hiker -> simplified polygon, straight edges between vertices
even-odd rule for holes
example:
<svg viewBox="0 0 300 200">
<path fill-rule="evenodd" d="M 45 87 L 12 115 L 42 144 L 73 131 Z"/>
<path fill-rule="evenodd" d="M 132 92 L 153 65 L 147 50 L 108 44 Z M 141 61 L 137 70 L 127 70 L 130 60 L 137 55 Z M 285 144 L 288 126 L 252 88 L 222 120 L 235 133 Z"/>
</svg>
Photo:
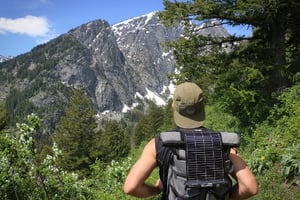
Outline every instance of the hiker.
<svg viewBox="0 0 300 200">
<path fill-rule="evenodd" d="M 169 157 L 165 155 L 172 155 L 172 151 L 167 148 L 162 146 L 161 138 L 158 135 L 158 137 L 151 139 L 144 148 L 140 157 L 132 167 L 125 181 L 123 188 L 125 194 L 141 198 L 145 198 L 160 194 L 162 191 L 162 199 L 173 200 L 169 195 L 170 190 L 168 184 L 168 177 L 169 159 L 161 159 L 161 155 L 163 155 L 167 158 Z M 202 131 L 205 118 L 203 93 L 200 87 L 193 83 L 189 82 L 185 82 L 177 86 L 174 93 L 172 106 L 174 119 L 176 125 L 178 129 L 187 130 L 191 130 L 198 129 Z M 230 148 L 229 158 L 232 164 L 232 170 L 231 175 L 236 181 L 236 185 L 230 189 L 229 199 L 246 199 L 258 193 L 258 186 L 255 177 L 247 166 L 244 160 L 239 155 L 236 148 Z M 159 172 L 160 178 L 153 184 L 146 183 L 146 180 L 157 166 L 159 168 Z M 206 198 L 195 198 L 193 199 L 206 199 Z M 186 199 L 184 198 L 173 198 L 176 199 Z"/>
</svg>

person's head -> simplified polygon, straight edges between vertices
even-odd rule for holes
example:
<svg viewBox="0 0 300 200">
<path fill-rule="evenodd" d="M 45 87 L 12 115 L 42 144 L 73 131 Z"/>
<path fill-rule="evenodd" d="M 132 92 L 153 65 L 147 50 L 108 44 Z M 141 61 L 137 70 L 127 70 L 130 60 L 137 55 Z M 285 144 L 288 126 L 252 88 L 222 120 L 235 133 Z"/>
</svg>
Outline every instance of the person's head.
<svg viewBox="0 0 300 200">
<path fill-rule="evenodd" d="M 182 128 L 195 128 L 203 126 L 203 125 L 205 118 L 204 101 L 203 92 L 199 86 L 194 83 L 188 82 L 184 82 L 186 83 L 179 84 L 176 88 L 173 97 L 173 110 L 174 120 L 176 125 Z"/>
</svg>

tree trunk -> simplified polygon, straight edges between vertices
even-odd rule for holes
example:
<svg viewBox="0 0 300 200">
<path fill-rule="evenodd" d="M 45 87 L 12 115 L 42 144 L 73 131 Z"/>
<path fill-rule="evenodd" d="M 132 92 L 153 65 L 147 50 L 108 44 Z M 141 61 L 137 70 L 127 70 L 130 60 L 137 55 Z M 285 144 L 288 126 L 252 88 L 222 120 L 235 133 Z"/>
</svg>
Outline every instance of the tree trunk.
<svg viewBox="0 0 300 200">
<path fill-rule="evenodd" d="M 286 38 L 286 29 L 287 11 L 283 9 L 282 9 L 278 11 L 277 16 L 273 19 L 273 23 L 271 25 L 271 41 L 270 39 L 272 50 L 273 48 L 274 55 L 273 59 L 275 67 L 276 67 L 272 73 L 270 78 L 272 86 L 274 90 L 272 91 L 276 91 L 281 90 L 287 87 L 288 86 L 288 82 L 285 70 L 286 60 L 286 46 L 285 42 Z"/>
</svg>

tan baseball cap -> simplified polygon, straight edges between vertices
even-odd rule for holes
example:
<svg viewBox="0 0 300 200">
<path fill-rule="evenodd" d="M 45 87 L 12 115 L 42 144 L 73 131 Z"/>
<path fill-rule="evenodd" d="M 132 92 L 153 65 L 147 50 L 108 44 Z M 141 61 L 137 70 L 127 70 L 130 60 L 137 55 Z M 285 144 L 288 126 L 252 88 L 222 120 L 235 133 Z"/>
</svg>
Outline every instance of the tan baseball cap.
<svg viewBox="0 0 300 200">
<path fill-rule="evenodd" d="M 173 104 L 174 110 L 173 112 L 174 118 L 176 125 L 182 128 L 195 128 L 203 126 L 205 118 L 204 100 L 203 96 L 203 92 L 199 86 L 194 83 L 188 82 L 184 82 L 186 83 L 179 84 L 176 88 L 173 97 Z"/>
</svg>

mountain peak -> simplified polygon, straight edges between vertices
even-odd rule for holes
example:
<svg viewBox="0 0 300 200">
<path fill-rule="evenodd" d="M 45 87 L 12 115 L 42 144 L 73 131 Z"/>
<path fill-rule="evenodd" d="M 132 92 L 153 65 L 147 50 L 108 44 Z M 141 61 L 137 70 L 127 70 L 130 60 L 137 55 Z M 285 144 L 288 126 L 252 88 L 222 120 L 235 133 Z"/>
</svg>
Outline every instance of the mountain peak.
<svg viewBox="0 0 300 200">
<path fill-rule="evenodd" d="M 0 63 L 7 61 L 14 58 L 13 56 L 6 56 L 0 55 Z"/>
<path fill-rule="evenodd" d="M 0 74 L 6 74 L 0 78 L 0 99 L 11 98 L 16 105 L 27 102 L 32 111 L 46 114 L 42 118 L 50 123 L 55 124 L 64 106 L 72 94 L 73 88 L 81 88 L 90 99 L 99 114 L 106 112 L 121 112 L 133 107 L 145 99 L 150 99 L 161 105 L 168 100 L 172 91 L 171 83 L 167 75 L 175 72 L 176 61 L 172 55 L 172 51 L 161 45 L 165 42 L 179 38 L 183 30 L 183 26 L 166 27 L 159 21 L 157 12 L 151 12 L 110 26 L 106 20 L 95 20 L 79 26 L 45 44 L 37 46 L 27 53 L 17 57 L 8 62 L 0 64 Z M 214 31 L 222 34 L 222 26 L 217 26 Z M 13 113 L 25 113 L 20 110 Z M 18 95 L 24 98 L 15 99 Z M 14 90 L 14 94 L 9 93 Z"/>
<path fill-rule="evenodd" d="M 117 23 L 112 25 L 113 29 L 114 27 L 118 27 L 120 25 L 124 26 L 124 24 L 127 24 L 137 20 L 140 20 L 142 18 L 146 18 L 145 23 L 146 23 L 151 19 L 156 16 L 158 11 L 155 11 L 142 15 L 128 19 Z"/>
</svg>

